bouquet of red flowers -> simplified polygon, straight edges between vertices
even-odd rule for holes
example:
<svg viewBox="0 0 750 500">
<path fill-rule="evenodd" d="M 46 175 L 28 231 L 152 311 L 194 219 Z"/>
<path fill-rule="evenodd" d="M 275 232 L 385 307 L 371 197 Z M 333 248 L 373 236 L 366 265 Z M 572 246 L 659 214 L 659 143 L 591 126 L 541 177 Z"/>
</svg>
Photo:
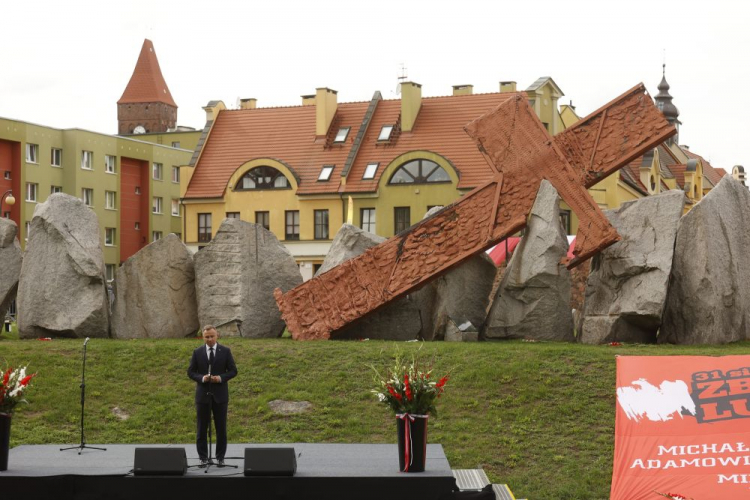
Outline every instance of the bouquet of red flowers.
<svg viewBox="0 0 750 500">
<path fill-rule="evenodd" d="M 28 388 L 31 381 L 37 373 L 26 375 L 27 367 L 15 368 L 10 367 L 3 371 L 0 381 L 0 413 L 8 414 L 12 414 L 16 405 L 20 402 L 27 403 L 23 397 L 24 391 Z"/>
<path fill-rule="evenodd" d="M 443 393 L 450 374 L 437 378 L 433 376 L 432 362 L 426 363 L 414 358 L 408 361 L 398 354 L 395 363 L 388 371 L 385 378 L 373 367 L 378 388 L 371 391 L 377 396 L 379 400 L 387 405 L 397 414 L 428 415 L 437 416 L 436 401 Z"/>
</svg>

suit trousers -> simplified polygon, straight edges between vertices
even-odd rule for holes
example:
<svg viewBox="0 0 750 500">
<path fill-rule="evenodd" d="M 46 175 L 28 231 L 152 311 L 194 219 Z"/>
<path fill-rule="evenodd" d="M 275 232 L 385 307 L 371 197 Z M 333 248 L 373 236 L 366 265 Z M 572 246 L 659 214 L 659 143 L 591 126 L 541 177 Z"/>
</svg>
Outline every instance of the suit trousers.
<svg viewBox="0 0 750 500">
<path fill-rule="evenodd" d="M 226 427 L 228 403 L 217 403 L 212 398 L 209 403 L 196 403 L 197 421 L 197 437 L 196 442 L 198 454 L 200 459 L 208 459 L 208 446 L 207 435 L 212 413 L 215 426 L 216 451 L 215 457 L 219 460 L 224 460 L 227 447 L 227 438 Z"/>
</svg>

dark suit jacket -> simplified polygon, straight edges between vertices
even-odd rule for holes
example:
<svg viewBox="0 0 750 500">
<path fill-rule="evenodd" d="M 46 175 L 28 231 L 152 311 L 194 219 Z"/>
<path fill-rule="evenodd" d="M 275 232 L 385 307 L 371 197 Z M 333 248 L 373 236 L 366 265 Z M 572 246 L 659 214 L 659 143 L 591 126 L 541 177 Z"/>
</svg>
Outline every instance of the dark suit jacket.
<svg viewBox="0 0 750 500">
<path fill-rule="evenodd" d="M 237 375 L 237 369 L 230 349 L 217 343 L 215 347 L 214 358 L 214 363 L 212 367 L 211 374 L 221 376 L 222 383 L 203 383 L 202 380 L 204 375 L 208 374 L 208 358 L 205 345 L 196 348 L 193 353 L 188 370 L 188 376 L 196 382 L 195 403 L 207 403 L 210 401 L 207 392 L 210 390 L 216 403 L 227 403 L 229 399 L 228 384 L 226 383 Z"/>
</svg>

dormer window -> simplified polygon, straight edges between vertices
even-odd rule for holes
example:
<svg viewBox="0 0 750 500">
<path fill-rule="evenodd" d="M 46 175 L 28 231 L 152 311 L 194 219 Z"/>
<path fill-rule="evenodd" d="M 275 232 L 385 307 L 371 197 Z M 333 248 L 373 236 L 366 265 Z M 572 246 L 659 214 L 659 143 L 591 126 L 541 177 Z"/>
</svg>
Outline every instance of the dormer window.
<svg viewBox="0 0 750 500">
<path fill-rule="evenodd" d="M 380 141 L 386 141 L 390 140 L 390 137 L 394 127 L 393 125 L 383 125 L 377 140 Z"/>
<path fill-rule="evenodd" d="M 363 177 L 363 179 L 367 180 L 368 179 L 374 179 L 379 163 L 369 163 L 366 167 Z"/>
<path fill-rule="evenodd" d="M 274 168 L 269 166 L 261 166 L 252 169 L 245 173 L 239 180 L 235 186 L 235 191 L 252 190 L 260 190 L 287 189 L 291 187 L 288 180 L 281 172 Z"/>
<path fill-rule="evenodd" d="M 448 182 L 452 181 L 446 171 L 435 162 L 425 159 L 417 159 L 405 163 L 396 170 L 390 179 L 389 184 L 418 184 Z"/>
<path fill-rule="evenodd" d="M 334 165 L 324 165 L 319 175 L 318 180 L 319 181 L 327 181 L 329 180 L 334 169 Z"/>
<path fill-rule="evenodd" d="M 340 128 L 333 142 L 334 144 L 337 143 L 343 143 L 346 141 L 348 134 L 350 130 L 350 127 L 344 127 Z"/>
</svg>

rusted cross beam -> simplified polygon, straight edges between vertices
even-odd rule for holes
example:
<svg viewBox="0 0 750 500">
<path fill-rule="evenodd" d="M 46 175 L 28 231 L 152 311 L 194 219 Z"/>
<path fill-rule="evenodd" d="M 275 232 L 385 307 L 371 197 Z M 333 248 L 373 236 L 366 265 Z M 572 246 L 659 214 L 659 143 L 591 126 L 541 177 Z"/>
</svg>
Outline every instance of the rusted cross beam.
<svg viewBox="0 0 750 500">
<path fill-rule="evenodd" d="M 586 189 L 675 133 L 641 84 L 630 90 L 555 137 L 550 136 L 521 93 L 466 126 L 466 131 L 477 143 L 495 174 L 492 178 L 434 216 L 387 240 L 381 244 L 284 294 L 277 288 L 275 297 L 288 328 L 295 339 L 327 339 L 331 333 L 427 283 L 468 258 L 485 250 L 524 227 L 542 179 L 548 179 L 578 216 L 579 225 L 572 267 L 617 241 L 619 237 Z"/>
</svg>

